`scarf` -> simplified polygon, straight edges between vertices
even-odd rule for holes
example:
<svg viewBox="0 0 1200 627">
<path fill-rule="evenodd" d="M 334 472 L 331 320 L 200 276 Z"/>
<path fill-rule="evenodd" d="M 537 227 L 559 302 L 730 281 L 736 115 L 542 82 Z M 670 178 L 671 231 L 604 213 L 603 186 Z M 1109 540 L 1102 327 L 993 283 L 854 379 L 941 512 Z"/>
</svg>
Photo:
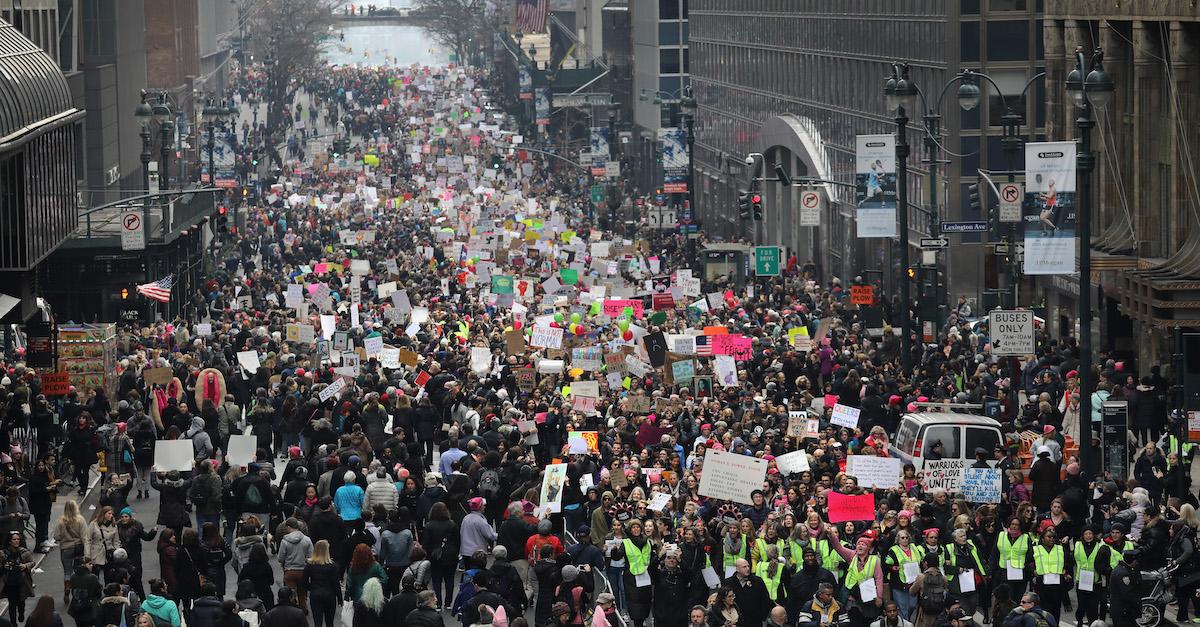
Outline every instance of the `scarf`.
<svg viewBox="0 0 1200 627">
<path fill-rule="evenodd" d="M 166 391 L 160 388 L 156 388 L 153 392 L 155 402 L 160 414 L 165 410 L 168 404 L 168 395 Z"/>
<path fill-rule="evenodd" d="M 731 537 L 726 534 L 723 544 L 723 552 L 727 555 L 732 555 L 740 553 L 742 549 L 741 534 L 737 534 Z"/>
</svg>

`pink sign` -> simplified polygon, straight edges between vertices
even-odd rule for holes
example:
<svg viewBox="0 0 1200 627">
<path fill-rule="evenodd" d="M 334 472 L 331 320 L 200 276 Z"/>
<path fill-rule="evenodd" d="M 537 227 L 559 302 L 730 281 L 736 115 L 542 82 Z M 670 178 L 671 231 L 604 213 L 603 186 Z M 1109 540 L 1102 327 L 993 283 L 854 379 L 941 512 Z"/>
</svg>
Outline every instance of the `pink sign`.
<svg viewBox="0 0 1200 627">
<path fill-rule="evenodd" d="M 724 335 L 715 335 L 711 337 L 712 351 L 713 355 L 733 355 L 737 361 L 746 361 L 750 359 L 752 355 L 752 341 L 750 338 L 734 334 L 728 334 Z"/>
<path fill-rule="evenodd" d="M 611 318 L 615 318 L 621 315 L 626 307 L 632 307 L 634 311 L 634 317 L 639 319 L 643 317 L 644 311 L 644 305 L 641 300 L 627 299 L 606 299 L 603 303 L 603 313 Z"/>
<path fill-rule="evenodd" d="M 313 269 L 315 274 L 324 274 L 328 272 L 328 263 L 319 263 L 314 265 Z"/>
</svg>

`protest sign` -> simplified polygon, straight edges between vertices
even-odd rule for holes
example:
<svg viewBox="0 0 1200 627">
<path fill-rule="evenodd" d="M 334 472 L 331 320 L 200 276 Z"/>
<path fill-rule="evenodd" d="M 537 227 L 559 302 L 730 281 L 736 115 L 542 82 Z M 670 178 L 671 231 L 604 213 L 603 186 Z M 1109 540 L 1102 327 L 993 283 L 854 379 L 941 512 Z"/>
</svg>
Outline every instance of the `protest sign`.
<svg viewBox="0 0 1200 627">
<path fill-rule="evenodd" d="M 788 411 L 788 424 L 786 434 L 787 437 L 793 437 L 797 438 L 804 437 L 805 433 L 805 429 L 806 413 L 802 411 Z"/>
<path fill-rule="evenodd" d="M 343 378 L 336 378 L 333 382 L 319 392 L 318 396 L 320 401 L 324 402 L 333 397 L 346 387 L 346 380 Z"/>
<path fill-rule="evenodd" d="M 925 460 L 923 469 L 925 489 L 930 490 L 937 488 L 942 488 L 950 492 L 959 492 L 965 461 L 960 459 L 946 459 L 944 460 Z"/>
<path fill-rule="evenodd" d="M 837 425 L 853 429 L 858 426 L 860 409 L 840 404 L 835 404 L 831 416 L 831 423 Z"/>
<path fill-rule="evenodd" d="M 253 350 L 248 351 L 241 351 L 237 353 L 237 359 L 242 368 L 251 374 L 256 373 L 261 364 L 259 358 L 258 353 Z"/>
<path fill-rule="evenodd" d="M 806 420 L 804 437 L 807 438 L 817 439 L 819 437 L 820 427 L 820 420 L 815 418 L 811 418 Z"/>
<path fill-rule="evenodd" d="M 768 465 L 767 461 L 743 455 L 710 449 L 705 454 L 699 491 L 700 495 L 749 505 L 753 504 L 750 493 L 761 489 Z"/>
<path fill-rule="evenodd" d="M 573 431 L 568 433 L 568 438 L 569 452 L 575 454 L 599 454 L 599 439 L 598 432 L 594 431 Z M 583 398 L 590 398 L 592 397 L 580 397 Z M 592 398 L 593 403 L 596 399 Z"/>
<path fill-rule="evenodd" d="M 200 337 L 211 336 L 212 334 L 212 327 L 211 323 L 197 323 L 195 326 L 195 334 Z"/>
<path fill-rule="evenodd" d="M 226 457 L 227 462 L 231 465 L 241 466 L 245 466 L 254 461 L 257 445 L 257 437 L 253 435 L 230 435 Z"/>
<path fill-rule="evenodd" d="M 779 473 L 785 476 L 794 473 L 802 473 L 810 470 L 808 456 L 805 451 L 795 451 L 779 456 L 775 460 Z"/>
<path fill-rule="evenodd" d="M 166 385 L 170 383 L 174 377 L 173 370 L 168 367 L 160 367 L 158 368 L 149 368 L 143 369 L 142 374 L 144 380 L 147 385 Z"/>
<path fill-rule="evenodd" d="M 182 472 L 193 470 L 194 451 L 192 442 L 188 440 L 156 440 L 154 451 L 154 472 L 168 472 L 174 470 Z"/>
<path fill-rule="evenodd" d="M 662 512 L 670 501 L 671 497 L 670 493 L 658 492 L 653 493 L 652 499 L 649 505 L 646 508 L 652 511 Z"/>
<path fill-rule="evenodd" d="M 567 464 L 563 463 L 550 464 L 545 467 L 539 502 L 552 513 L 557 513 L 561 511 L 562 492 L 567 480 L 566 474 Z"/>
<path fill-rule="evenodd" d="M 895 488 L 900 480 L 902 472 L 902 461 L 898 458 L 889 458 L 866 455 L 852 455 L 847 458 L 846 474 L 855 477 L 858 481 L 859 486 L 864 487 L 887 489 Z"/>
<path fill-rule="evenodd" d="M 695 376 L 695 364 L 694 360 L 689 359 L 687 360 L 679 361 L 672 363 L 672 374 L 675 380 L 676 384 L 685 385 Z"/>
<path fill-rule="evenodd" d="M 536 347 L 557 349 L 562 347 L 564 329 L 539 325 L 532 328 L 534 329 L 530 341 L 530 345 Z"/>
<path fill-rule="evenodd" d="M 961 489 L 964 499 L 972 503 L 1000 503 L 1002 486 L 1001 475 L 1002 471 L 995 468 L 966 468 L 962 470 Z"/>
<path fill-rule="evenodd" d="M 829 519 L 831 523 L 836 523 L 848 521 L 875 521 L 875 503 L 874 496 L 870 494 L 860 495 L 846 495 L 835 492 L 829 492 L 828 505 Z"/>
<path fill-rule="evenodd" d="M 483 375 L 488 373 L 491 368 L 491 359 L 492 357 L 490 349 L 486 347 L 472 347 L 470 357 L 471 370 L 478 375 Z"/>
</svg>

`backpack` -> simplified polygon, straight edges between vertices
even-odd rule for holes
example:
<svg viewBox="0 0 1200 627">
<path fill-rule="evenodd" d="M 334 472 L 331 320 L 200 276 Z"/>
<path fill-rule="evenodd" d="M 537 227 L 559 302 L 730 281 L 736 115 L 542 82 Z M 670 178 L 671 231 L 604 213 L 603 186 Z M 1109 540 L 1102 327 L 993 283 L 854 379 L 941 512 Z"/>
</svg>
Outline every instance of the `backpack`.
<svg viewBox="0 0 1200 627">
<path fill-rule="evenodd" d="M 493 499 L 500 493 L 500 475 L 497 470 L 490 468 L 486 468 L 481 472 L 478 488 L 481 494 L 488 499 Z"/>
<path fill-rule="evenodd" d="M 70 602 L 68 608 L 68 613 L 73 617 L 82 617 L 91 616 L 94 608 L 90 593 L 85 588 L 73 588 L 71 594 Z"/>
<path fill-rule="evenodd" d="M 945 577 L 940 573 L 925 573 L 919 600 L 921 609 L 926 612 L 939 613 L 945 608 L 945 601 L 947 593 L 947 583 Z"/>
</svg>

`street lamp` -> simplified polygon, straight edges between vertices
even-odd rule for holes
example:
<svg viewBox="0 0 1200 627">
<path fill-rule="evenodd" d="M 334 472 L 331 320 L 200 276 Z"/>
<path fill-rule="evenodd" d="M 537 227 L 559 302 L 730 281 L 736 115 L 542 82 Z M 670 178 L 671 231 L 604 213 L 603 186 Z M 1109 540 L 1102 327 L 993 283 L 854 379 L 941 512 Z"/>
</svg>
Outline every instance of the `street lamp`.
<svg viewBox="0 0 1200 627">
<path fill-rule="evenodd" d="M 1091 130 L 1094 126 L 1093 107 L 1101 113 L 1110 101 L 1114 90 L 1113 80 L 1103 69 L 1103 50 L 1096 47 L 1089 62 L 1082 47 L 1076 47 L 1076 67 L 1067 77 L 1065 87 L 1079 111 L 1076 123 L 1080 133 L 1080 141 L 1077 153 L 1077 222 L 1079 233 L 1079 278 L 1080 286 L 1078 304 L 1079 336 L 1080 412 L 1080 460 L 1083 468 L 1090 469 L 1093 452 L 1091 445 L 1091 389 L 1092 385 L 1091 324 L 1093 314 L 1091 310 L 1090 253 L 1091 174 L 1096 164 L 1091 147 Z"/>
<path fill-rule="evenodd" d="M 698 106 L 690 84 L 684 87 L 679 103 L 682 116 L 686 126 L 686 137 L 688 152 L 687 199 L 687 210 L 685 214 L 688 221 L 694 221 L 697 211 L 695 203 L 694 146 L 695 135 L 694 130 L 694 121 Z M 692 228 L 688 222 L 686 235 L 688 247 L 688 267 L 694 270 L 698 264 L 696 258 L 696 239 L 690 229 Z"/>
<path fill-rule="evenodd" d="M 140 128 L 140 136 L 142 143 L 142 151 L 140 157 L 142 167 L 143 193 L 150 194 L 149 171 L 149 164 L 152 158 L 150 124 L 154 116 L 154 112 L 147 100 L 148 94 L 142 90 L 139 104 L 135 109 L 133 114 Z M 144 241 L 143 254 L 143 260 L 145 271 L 145 279 L 147 283 L 153 280 L 151 276 L 151 261 L 149 244 L 150 234 L 149 226 L 150 198 L 144 198 L 142 204 L 142 228 Z M 153 302 L 147 299 L 148 321 L 153 321 Z"/>
<path fill-rule="evenodd" d="M 909 113 L 915 106 L 919 92 L 915 84 L 908 76 L 908 64 L 893 64 L 893 75 L 885 82 L 884 95 L 889 112 L 893 113 L 897 129 L 895 151 L 897 174 L 897 197 L 900 244 L 902 339 L 902 367 L 908 372 L 912 367 L 911 308 L 910 294 L 911 280 L 907 273 L 909 262 L 909 249 L 907 163 L 910 150 L 906 134 Z"/>
<path fill-rule="evenodd" d="M 165 91 L 158 94 L 158 103 L 153 106 L 153 116 L 159 125 L 161 142 L 160 151 L 161 157 L 159 187 L 160 191 L 165 191 L 169 189 L 169 160 L 174 126 L 172 121 L 174 113 L 168 101 L 168 96 Z"/>
</svg>

